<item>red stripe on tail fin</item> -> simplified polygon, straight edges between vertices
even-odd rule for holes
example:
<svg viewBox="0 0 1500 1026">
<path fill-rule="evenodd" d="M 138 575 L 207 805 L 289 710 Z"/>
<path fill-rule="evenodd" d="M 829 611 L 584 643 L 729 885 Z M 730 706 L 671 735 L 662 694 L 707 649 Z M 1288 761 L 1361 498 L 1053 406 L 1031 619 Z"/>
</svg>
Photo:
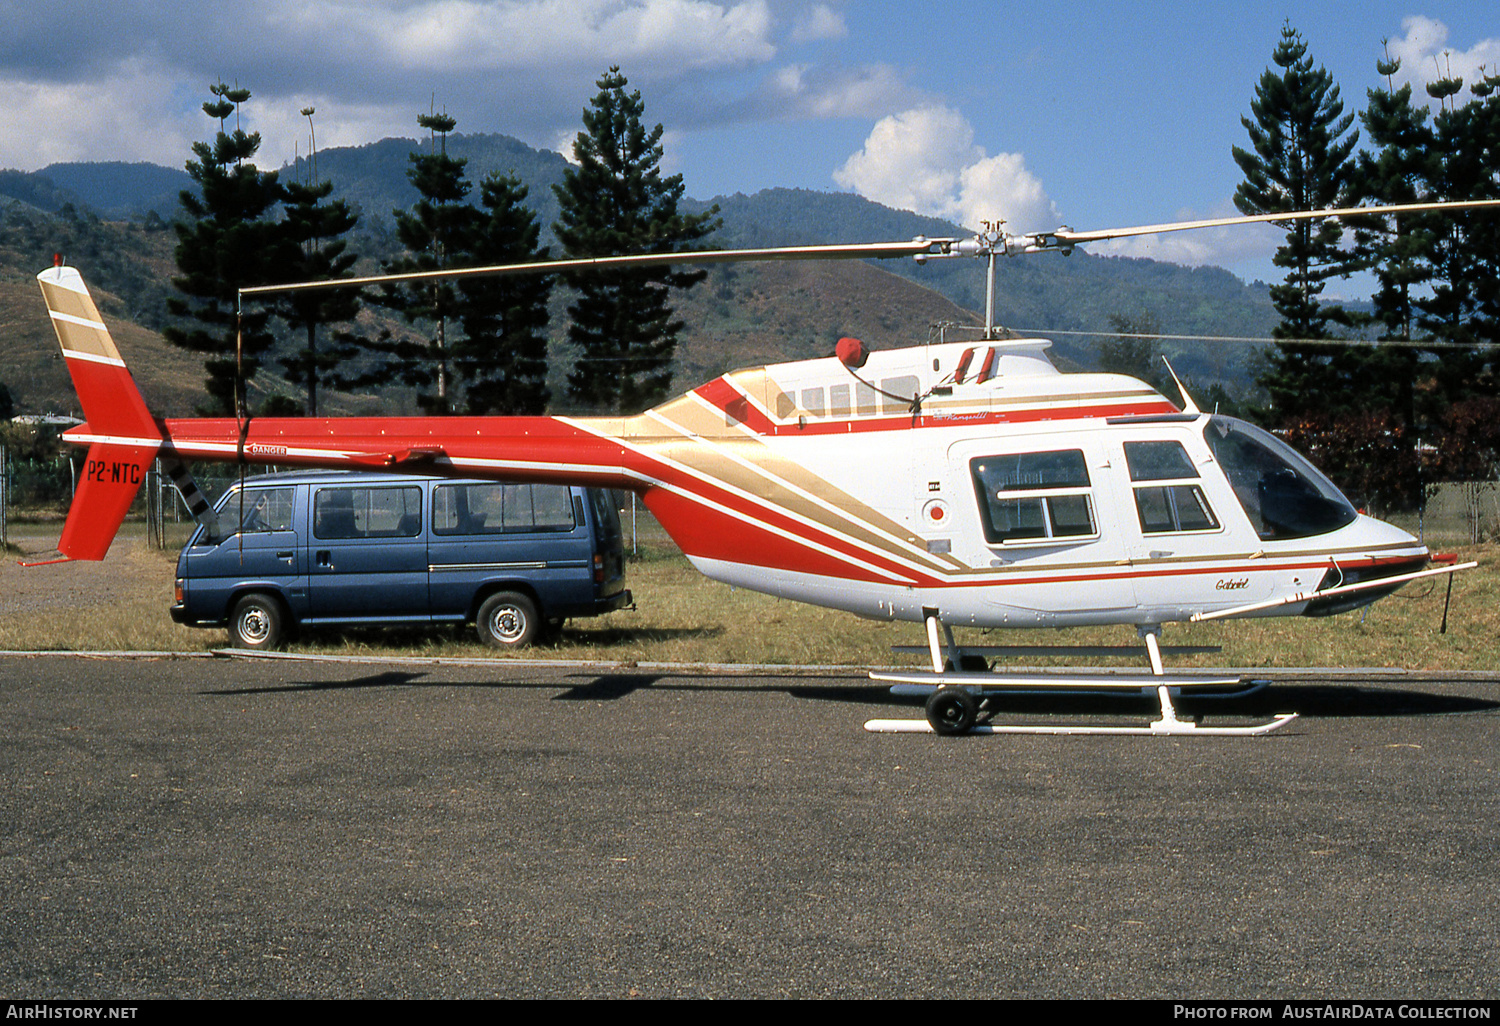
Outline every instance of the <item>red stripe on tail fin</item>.
<svg viewBox="0 0 1500 1026">
<path fill-rule="evenodd" d="M 58 550 L 68 559 L 103 559 L 162 442 L 161 432 L 118 352 L 78 272 L 70 267 L 53 267 L 37 276 L 87 423 L 87 429 L 75 429 L 67 440 L 91 443 L 81 483 L 70 508 Z"/>
</svg>

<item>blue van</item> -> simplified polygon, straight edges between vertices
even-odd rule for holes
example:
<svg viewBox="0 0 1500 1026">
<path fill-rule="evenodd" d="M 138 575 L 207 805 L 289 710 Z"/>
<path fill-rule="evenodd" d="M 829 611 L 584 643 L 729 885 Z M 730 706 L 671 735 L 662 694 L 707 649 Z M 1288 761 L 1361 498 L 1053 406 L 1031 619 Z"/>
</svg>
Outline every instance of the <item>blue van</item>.
<svg viewBox="0 0 1500 1026">
<path fill-rule="evenodd" d="M 179 555 L 173 621 L 195 627 L 227 627 L 232 645 L 253 649 L 274 649 L 300 626 L 475 624 L 480 638 L 497 648 L 518 648 L 560 628 L 564 619 L 597 615 L 631 605 L 632 597 L 624 585 L 624 553 L 618 510 L 609 492 L 590 488 L 412 477 L 399 475 L 315 471 L 256 476 L 228 490 L 217 506 L 217 532 L 201 525 Z"/>
</svg>

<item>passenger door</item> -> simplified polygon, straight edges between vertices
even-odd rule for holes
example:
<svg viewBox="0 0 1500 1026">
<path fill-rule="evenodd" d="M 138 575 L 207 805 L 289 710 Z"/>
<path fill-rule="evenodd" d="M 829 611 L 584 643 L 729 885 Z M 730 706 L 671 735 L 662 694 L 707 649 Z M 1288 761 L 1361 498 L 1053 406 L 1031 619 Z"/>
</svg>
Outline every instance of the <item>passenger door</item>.
<svg viewBox="0 0 1500 1026">
<path fill-rule="evenodd" d="M 1160 427 L 1119 443 L 1130 494 L 1124 503 L 1131 519 L 1131 557 L 1140 605 L 1162 614 L 1162 618 L 1175 621 L 1203 608 L 1259 601 L 1269 595 L 1271 576 L 1255 571 L 1249 558 L 1260 546 L 1227 492 L 1227 486 L 1200 439 Z"/>
<path fill-rule="evenodd" d="M 575 503 L 567 486 L 534 484 L 444 482 L 433 487 L 431 567 L 432 610 L 436 619 L 460 619 L 472 613 L 473 599 L 481 587 L 524 585 L 538 596 L 543 616 L 551 616 L 554 609 L 587 602 L 592 595 L 590 546 L 581 503 Z"/>
<path fill-rule="evenodd" d="M 1105 453 L 1089 442 L 1057 434 L 1008 444 L 995 440 L 962 442 L 949 449 L 950 476 L 968 491 L 955 515 L 954 555 L 971 566 L 991 569 L 977 581 L 993 588 L 992 603 L 1037 612 L 1044 621 L 1052 615 L 1078 616 L 1126 608 L 1135 604 L 1134 588 L 1122 563 L 1125 550 L 1118 521 L 1111 464 Z"/>
<path fill-rule="evenodd" d="M 308 534 L 310 615 L 315 619 L 354 620 L 424 621 L 429 619 L 427 539 L 422 527 L 423 485 L 395 484 L 365 487 L 315 486 L 312 490 L 310 530 Z"/>
</svg>

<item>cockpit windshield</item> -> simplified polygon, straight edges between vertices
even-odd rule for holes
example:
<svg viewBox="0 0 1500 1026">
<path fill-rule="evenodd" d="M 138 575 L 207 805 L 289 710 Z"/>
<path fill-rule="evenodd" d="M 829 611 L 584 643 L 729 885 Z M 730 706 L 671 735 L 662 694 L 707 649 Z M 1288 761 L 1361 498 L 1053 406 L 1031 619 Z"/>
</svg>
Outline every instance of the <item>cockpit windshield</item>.
<svg viewBox="0 0 1500 1026">
<path fill-rule="evenodd" d="M 1205 438 L 1261 540 L 1293 539 L 1328 533 L 1354 522 L 1359 514 L 1333 483 L 1290 447 L 1266 431 L 1230 417 L 1213 416 L 1205 429 Z"/>
</svg>

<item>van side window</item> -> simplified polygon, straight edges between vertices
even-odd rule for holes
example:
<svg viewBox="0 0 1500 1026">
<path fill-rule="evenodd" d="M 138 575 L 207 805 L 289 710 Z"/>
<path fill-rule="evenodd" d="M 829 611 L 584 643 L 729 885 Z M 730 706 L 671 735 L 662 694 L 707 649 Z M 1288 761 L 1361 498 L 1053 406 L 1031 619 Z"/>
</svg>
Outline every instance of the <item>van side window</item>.
<svg viewBox="0 0 1500 1026">
<path fill-rule="evenodd" d="M 574 508 L 568 487 L 556 485 L 487 483 L 483 484 L 443 484 L 433 488 L 433 532 L 439 535 L 489 534 L 533 532 L 568 532 L 575 528 Z"/>
<path fill-rule="evenodd" d="M 313 533 L 316 538 L 324 540 L 344 540 L 371 537 L 417 537 L 421 530 L 421 487 L 395 486 L 375 488 L 328 488 L 317 490 L 314 499 Z"/>
<path fill-rule="evenodd" d="M 1079 450 L 1015 454 L 971 459 L 971 472 L 986 538 L 992 545 L 1020 540 L 1057 538 L 1079 540 L 1097 536 L 1098 530 L 1093 518 L 1090 481 L 1083 453 Z"/>
<path fill-rule="evenodd" d="M 293 488 L 275 488 L 270 489 L 250 489 L 245 492 L 242 520 L 240 526 L 241 533 L 259 533 L 292 530 Z M 225 512 L 232 516 L 240 510 L 240 499 L 234 496 L 226 502 L 223 508 Z"/>
</svg>

